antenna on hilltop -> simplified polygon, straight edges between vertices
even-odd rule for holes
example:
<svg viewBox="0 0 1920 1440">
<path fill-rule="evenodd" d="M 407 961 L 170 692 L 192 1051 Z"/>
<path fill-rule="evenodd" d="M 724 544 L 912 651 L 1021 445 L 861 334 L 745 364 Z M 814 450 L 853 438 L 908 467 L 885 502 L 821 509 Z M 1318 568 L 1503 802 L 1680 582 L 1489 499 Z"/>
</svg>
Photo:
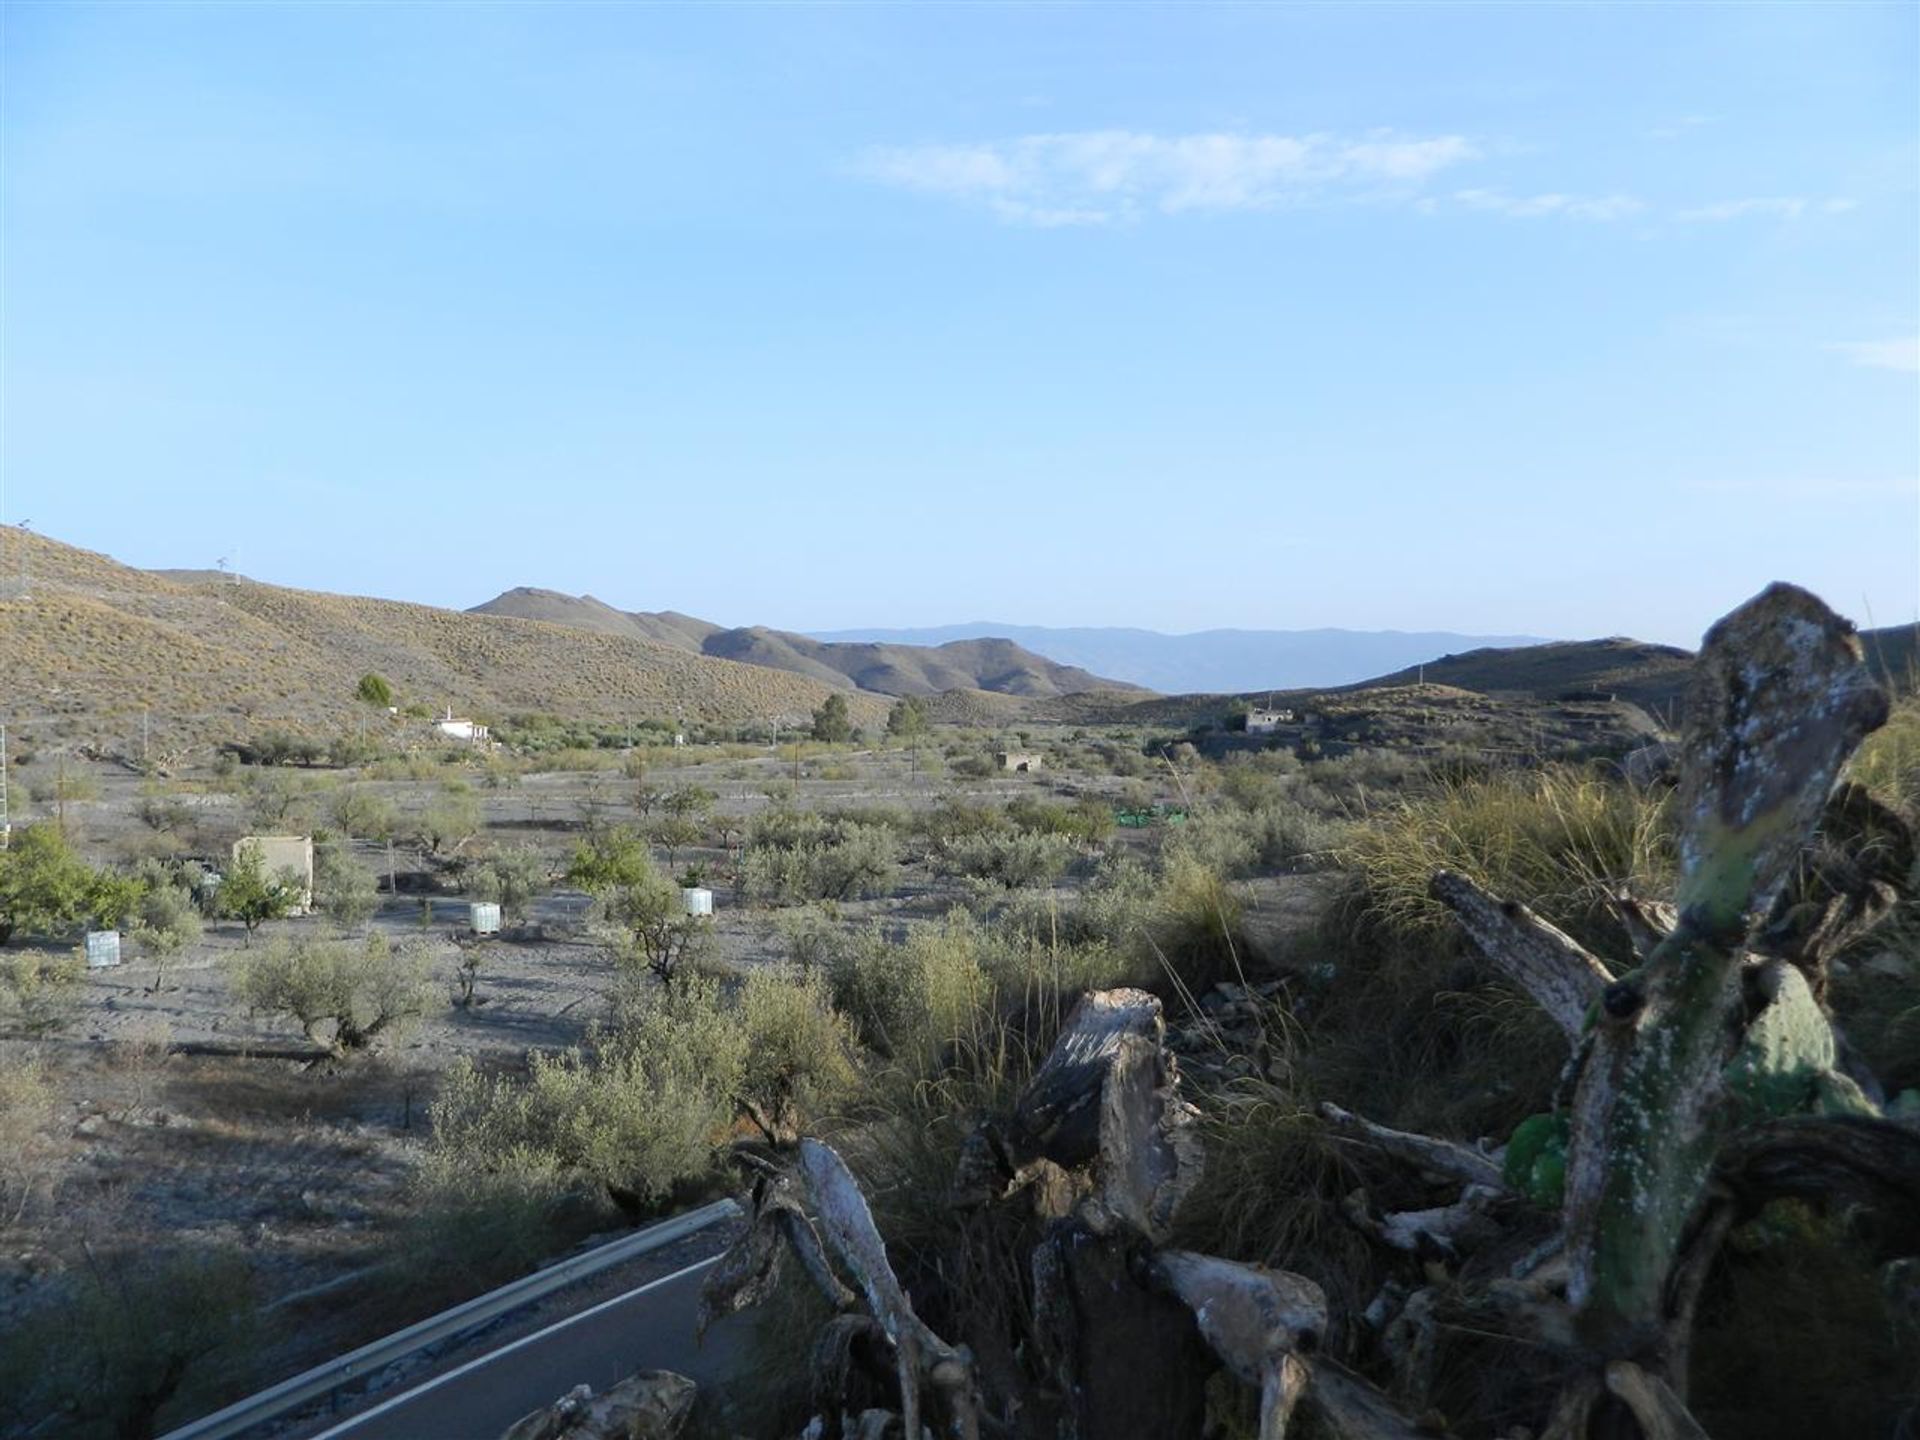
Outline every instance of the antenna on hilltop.
<svg viewBox="0 0 1920 1440">
<path fill-rule="evenodd" d="M 29 598 L 28 575 L 28 552 L 27 535 L 30 531 L 31 521 L 23 519 L 15 524 L 19 535 L 17 543 L 19 564 L 19 575 L 17 592 L 14 598 L 24 600 Z"/>
</svg>

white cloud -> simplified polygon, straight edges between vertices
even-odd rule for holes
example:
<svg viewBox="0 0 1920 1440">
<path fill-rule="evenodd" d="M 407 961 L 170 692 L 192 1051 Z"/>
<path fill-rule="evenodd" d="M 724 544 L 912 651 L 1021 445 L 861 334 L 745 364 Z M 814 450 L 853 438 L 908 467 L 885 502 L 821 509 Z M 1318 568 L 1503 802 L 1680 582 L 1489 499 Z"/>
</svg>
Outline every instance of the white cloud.
<svg viewBox="0 0 1920 1440">
<path fill-rule="evenodd" d="M 1853 209 L 1856 202 L 1845 198 L 1814 199 L 1803 197 L 1753 197 L 1721 202 L 1679 211 L 1676 218 L 1686 222 L 1722 222 L 1754 217 L 1768 217 L 1796 220 L 1811 214 L 1834 214 Z"/>
<path fill-rule="evenodd" d="M 1857 365 L 1906 373 L 1920 373 L 1920 336 L 1870 341 L 1836 342 L 1824 347 L 1845 357 Z"/>
<path fill-rule="evenodd" d="M 1041 226 L 1097 224 L 1155 212 L 1168 214 L 1269 209 L 1293 201 L 1340 195 L 1358 199 L 1415 188 L 1438 172 L 1477 157 L 1474 146 L 1458 135 L 1413 138 L 1384 133 L 1349 138 L 1317 134 L 1298 136 L 1220 133 L 1171 136 L 1114 130 L 1031 135 L 999 143 L 926 145 L 875 149 L 858 166 L 867 177 L 912 190 L 984 205 L 1007 220 Z"/>
<path fill-rule="evenodd" d="M 1466 189 L 1453 192 L 1452 201 L 1466 208 L 1521 219 L 1556 217 L 1598 221 L 1614 221 L 1637 214 L 1645 208 L 1643 202 L 1629 195 L 1583 196 L 1560 193 L 1545 193 L 1528 196 L 1513 196 L 1493 189 Z"/>
</svg>

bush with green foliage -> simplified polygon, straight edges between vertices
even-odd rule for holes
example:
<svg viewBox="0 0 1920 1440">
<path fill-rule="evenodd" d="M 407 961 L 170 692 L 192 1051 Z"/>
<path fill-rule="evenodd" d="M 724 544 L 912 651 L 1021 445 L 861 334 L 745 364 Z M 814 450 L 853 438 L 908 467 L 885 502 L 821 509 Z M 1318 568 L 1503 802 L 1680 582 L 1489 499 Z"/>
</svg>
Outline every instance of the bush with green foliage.
<svg viewBox="0 0 1920 1440">
<path fill-rule="evenodd" d="M 0 1054 L 0 1228 L 18 1224 L 53 1172 L 57 1156 L 49 1134 L 57 1112 L 58 1096 L 37 1057 Z"/>
<path fill-rule="evenodd" d="M 0 851 L 0 946 L 17 933 L 65 937 L 83 924 L 120 927 L 138 904 L 141 885 L 131 877 L 92 867 L 80 858 L 57 825 L 42 823 L 16 830 L 7 849 Z"/>
<path fill-rule="evenodd" d="M 899 844 L 891 828 L 777 808 L 764 814 L 751 830 L 741 867 L 741 884 L 748 896 L 767 901 L 843 900 L 885 891 L 891 886 L 899 861 Z"/>
<path fill-rule="evenodd" d="M 826 743 L 845 743 L 852 738 L 853 730 L 848 703 L 844 695 L 836 693 L 829 696 L 812 714 L 810 734 L 812 739 Z"/>
<path fill-rule="evenodd" d="M 85 978 L 85 962 L 78 954 L 31 951 L 0 957 L 0 1031 L 31 1038 L 59 1032 L 73 1017 Z"/>
<path fill-rule="evenodd" d="M 975 921 L 958 911 L 938 926 L 915 926 L 902 941 L 894 942 L 876 927 L 827 957 L 827 978 L 834 1007 L 850 1019 L 863 1042 L 884 1056 L 924 1063 L 946 1045 L 972 1032 L 993 998 L 993 988 L 981 963 L 981 933 Z"/>
<path fill-rule="evenodd" d="M 368 1048 L 380 1035 L 400 1031 L 424 1014 L 431 997 L 423 956 L 409 949 L 394 950 L 377 931 L 358 943 L 341 940 L 277 940 L 241 965 L 236 980 L 237 996 L 254 1012 L 295 1019 L 311 1042 L 339 1056 Z"/>
<path fill-rule="evenodd" d="M 219 917 L 241 921 L 250 945 L 253 935 L 264 922 L 285 917 L 302 903 L 304 886 L 302 879 L 286 869 L 272 876 L 267 873 L 262 849 L 257 844 L 242 844 L 214 893 L 214 909 Z"/>
<path fill-rule="evenodd" d="M 479 804 L 472 795 L 459 790 L 443 789 L 413 822 L 412 833 L 415 840 L 431 854 L 438 855 L 457 851 L 480 830 L 483 819 Z"/>
<path fill-rule="evenodd" d="M 886 731 L 889 736 L 903 743 L 915 744 L 923 738 L 929 726 L 928 707 L 924 697 L 907 696 L 900 699 L 890 708 L 886 723 Z"/>
<path fill-rule="evenodd" d="M 368 672 L 361 677 L 356 686 L 355 695 L 360 702 L 374 708 L 385 710 L 395 704 L 391 684 L 382 676 L 373 672 Z"/>
<path fill-rule="evenodd" d="M 57 1417 L 59 1434 L 81 1440 L 137 1440 L 184 1422 L 207 1407 L 186 1403 L 201 1383 L 242 1354 L 257 1331 L 250 1271 L 236 1255 L 89 1251 L 86 1260 L 49 1288 L 49 1298 L 10 1317 L 6 1345 L 0 1345 L 0 1433 L 22 1436 L 47 1433 L 44 1422 Z"/>
<path fill-rule="evenodd" d="M 378 885 L 375 875 L 354 857 L 349 843 L 342 837 L 320 837 L 315 838 L 313 898 L 315 907 L 338 925 L 347 928 L 360 926 L 372 917 L 378 907 Z"/>
<path fill-rule="evenodd" d="M 1035 830 L 1021 830 L 1008 833 L 981 833 L 952 840 L 943 847 L 939 857 L 940 868 L 952 873 L 987 881 L 1009 889 L 1031 888 L 1048 885 L 1056 881 L 1075 857 L 1076 843 L 1061 834 Z"/>
<path fill-rule="evenodd" d="M 532 1057 L 526 1079 L 481 1074 L 464 1056 L 449 1071 L 431 1111 L 436 1162 L 460 1172 L 525 1175 L 600 1188 L 627 1212 L 638 1216 L 659 1205 L 679 1187 L 713 1175 L 715 1147 L 730 1126 L 747 1062 L 747 1036 L 713 981 L 697 979 L 649 993 L 645 1003 L 627 1006 L 615 1027 L 586 1049 Z"/>
<path fill-rule="evenodd" d="M 350 837 L 372 840 L 384 840 L 393 835 L 398 827 L 398 818 L 392 803 L 384 796 L 367 786 L 355 785 L 341 790 L 333 799 L 332 817 L 339 830 Z"/>
<path fill-rule="evenodd" d="M 551 869 L 545 857 L 535 847 L 523 845 L 496 850 L 476 858 L 467 869 L 466 890 L 474 899 L 499 903 L 504 919 L 515 922 L 524 919 L 535 901 L 552 883 Z"/>
<path fill-rule="evenodd" d="M 155 969 L 154 991 L 160 990 L 166 966 L 177 953 L 200 938 L 203 928 L 200 913 L 192 892 L 191 879 L 183 869 L 149 861 L 142 865 L 135 880 L 141 892 L 132 917 L 131 934 Z"/>
<path fill-rule="evenodd" d="M 663 981 L 675 980 L 688 965 L 700 959 L 710 944 L 711 924 L 706 918 L 686 915 L 680 887 L 656 867 L 645 844 L 630 829 L 618 828 L 602 831 L 578 846 L 565 878 L 595 897 L 600 915 L 609 928 L 609 948 L 623 971 L 650 971 Z"/>
<path fill-rule="evenodd" d="M 156 832 L 179 831 L 185 829 L 192 821 L 192 811 L 182 798 L 156 786 L 145 786 L 135 806 L 135 814 L 141 822 Z"/>
</svg>

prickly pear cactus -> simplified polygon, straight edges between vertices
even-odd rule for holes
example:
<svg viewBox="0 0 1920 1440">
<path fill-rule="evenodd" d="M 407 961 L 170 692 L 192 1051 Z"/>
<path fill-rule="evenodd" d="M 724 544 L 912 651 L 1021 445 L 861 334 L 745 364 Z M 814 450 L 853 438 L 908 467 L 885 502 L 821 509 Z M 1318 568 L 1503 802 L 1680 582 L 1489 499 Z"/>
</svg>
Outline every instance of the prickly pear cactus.
<svg viewBox="0 0 1920 1440">
<path fill-rule="evenodd" d="M 1752 975 L 1745 944 L 1753 917 L 1765 915 L 1804 845 L 1846 760 L 1865 734 L 1885 720 L 1888 700 L 1867 671 L 1852 627 L 1807 592 L 1778 584 L 1715 626 L 1706 639 L 1689 702 L 1680 794 L 1682 872 L 1678 926 L 1635 975 L 1607 987 L 1571 1109 L 1566 1204 L 1571 1299 L 1584 1337 L 1604 1355 L 1635 1356 L 1659 1345 L 1665 1297 L 1683 1236 L 1701 1206 L 1717 1151 L 1730 1127 L 1751 1116 L 1838 1106 L 1873 1108 L 1834 1071 L 1835 1042 L 1825 1017 L 1792 967 Z M 1749 1022 L 1751 989 L 1771 989 Z"/>
</svg>

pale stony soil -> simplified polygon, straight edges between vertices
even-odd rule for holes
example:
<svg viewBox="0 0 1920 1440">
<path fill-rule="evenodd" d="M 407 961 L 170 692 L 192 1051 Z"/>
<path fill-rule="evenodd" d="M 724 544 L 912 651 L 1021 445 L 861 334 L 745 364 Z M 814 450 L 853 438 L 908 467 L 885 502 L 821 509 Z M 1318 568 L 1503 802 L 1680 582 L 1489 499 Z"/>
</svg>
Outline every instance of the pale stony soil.
<svg viewBox="0 0 1920 1440">
<path fill-rule="evenodd" d="M 471 1009 L 451 1004 L 456 947 L 448 932 L 466 921 L 466 900 L 455 894 L 420 896 L 384 896 L 374 923 L 394 941 L 424 947 L 442 1004 L 370 1056 L 321 1063 L 296 1024 L 248 1014 L 232 990 L 247 944 L 238 924 L 217 923 L 161 972 L 130 943 L 127 964 L 89 974 L 60 1029 L 40 1037 L 0 1036 L 0 1061 L 26 1057 L 40 1067 L 58 1096 L 52 1119 L 28 1149 L 29 1196 L 18 1218 L 0 1212 L 0 1330 L 53 1274 L 92 1248 L 131 1246 L 247 1255 L 262 1299 L 298 1314 L 298 1325 L 265 1328 L 256 1376 L 288 1373 L 417 1317 L 392 1311 L 392 1297 L 355 1281 L 407 1211 L 407 1181 L 421 1155 L 426 1110 L 440 1074 L 459 1055 L 497 1066 L 516 1066 L 530 1049 L 578 1044 L 618 978 L 586 929 L 588 897 L 562 889 L 545 897 L 521 930 L 489 945 Z M 559 864 L 584 831 L 588 811 L 611 823 L 632 822 L 632 782 L 618 772 L 533 774 L 507 790 L 473 789 L 487 823 L 474 845 L 533 844 Z M 95 862 L 172 848 L 217 857 L 248 827 L 240 799 L 212 788 L 185 797 L 195 816 L 186 837 L 158 838 L 134 816 L 143 782 L 118 767 L 87 767 L 99 798 L 67 803 L 64 823 Z M 801 773 L 797 803 L 813 807 L 926 807 L 946 793 L 981 801 L 1083 788 L 1118 790 L 1117 780 L 1039 775 L 961 782 L 910 776 L 904 755 L 857 759 L 847 780 Z M 647 780 L 661 789 L 696 783 L 718 793 L 718 810 L 743 816 L 768 805 L 768 786 L 792 781 L 793 767 L 768 758 L 658 769 Z M 720 963 L 734 970 L 782 961 L 774 909 L 748 906 L 718 877 L 714 934 Z M 841 904 L 838 913 L 849 926 L 937 917 L 962 897 L 960 885 L 910 866 L 893 897 Z M 427 781 L 366 781 L 406 812 L 424 808 L 438 789 Z M 333 934 L 331 923 L 316 915 L 269 924 L 253 941 Z M 678 856 L 678 869 L 698 859 L 718 873 L 726 856 L 711 848 Z M 374 873 L 385 873 L 386 851 L 361 845 L 357 855 Z M 402 873 L 429 868 L 404 847 L 395 855 Z M 15 771 L 15 816 L 21 819 L 27 778 Z M 31 805 L 31 818 L 51 818 L 52 803 Z M 302 1303 L 301 1295 L 334 1296 L 342 1303 Z M 329 771 L 288 772 L 327 784 Z M 324 822 L 330 796 L 314 806 Z"/>
</svg>

